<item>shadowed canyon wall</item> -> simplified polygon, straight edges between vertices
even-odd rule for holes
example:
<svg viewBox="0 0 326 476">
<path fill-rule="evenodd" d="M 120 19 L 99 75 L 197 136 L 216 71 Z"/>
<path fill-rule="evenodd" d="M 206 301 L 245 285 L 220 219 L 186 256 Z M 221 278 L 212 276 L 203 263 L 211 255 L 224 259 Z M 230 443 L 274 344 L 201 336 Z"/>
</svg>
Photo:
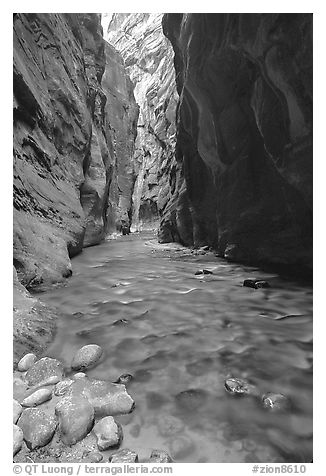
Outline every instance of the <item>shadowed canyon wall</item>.
<svg viewBox="0 0 326 476">
<path fill-rule="evenodd" d="M 113 15 L 104 36 L 123 56 L 127 72 L 135 86 L 134 92 L 136 101 L 140 108 L 134 154 L 135 174 L 135 185 L 133 197 L 132 225 L 134 230 L 142 229 L 147 226 L 152 227 L 157 221 L 170 193 L 169 178 L 175 150 L 175 122 L 176 108 L 178 96 L 176 91 L 175 76 L 173 61 L 173 50 L 170 43 L 165 37 L 162 30 L 162 14 L 150 14 L 146 13 L 132 14 L 118 14 Z M 104 18 L 103 24 L 107 23 Z"/>
<path fill-rule="evenodd" d="M 97 244 L 103 239 L 107 231 L 130 226 L 131 198 L 134 181 L 132 158 L 138 113 L 138 109 L 133 96 L 133 87 L 125 72 L 123 61 L 119 54 L 103 40 L 99 14 L 16 14 L 14 18 L 14 262 L 20 282 L 30 288 L 46 283 L 57 282 L 71 274 L 70 257 L 81 251 L 82 247 Z"/>
<path fill-rule="evenodd" d="M 179 241 L 188 245 L 208 244 L 217 249 L 220 255 L 232 260 L 256 263 L 268 263 L 292 265 L 310 269 L 312 263 L 312 14 L 165 14 L 162 29 L 174 47 L 177 88 L 180 99 L 178 105 L 176 158 L 170 173 L 170 197 L 163 211 L 159 235 L 161 241 Z"/>
</svg>

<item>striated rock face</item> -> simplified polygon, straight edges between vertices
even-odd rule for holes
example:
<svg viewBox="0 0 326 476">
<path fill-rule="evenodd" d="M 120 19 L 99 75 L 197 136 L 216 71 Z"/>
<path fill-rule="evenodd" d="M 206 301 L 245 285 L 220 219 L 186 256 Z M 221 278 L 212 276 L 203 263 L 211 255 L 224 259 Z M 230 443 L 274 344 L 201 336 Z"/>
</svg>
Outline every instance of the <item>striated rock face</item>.
<svg viewBox="0 0 326 476">
<path fill-rule="evenodd" d="M 108 228 L 108 203 L 110 195 L 111 208 L 119 208 L 119 213 L 124 216 L 131 208 L 130 189 L 126 195 L 126 203 L 121 204 L 118 194 L 113 190 L 121 185 L 115 182 L 120 174 L 120 169 L 116 171 L 118 158 L 124 155 L 123 168 L 132 156 L 131 151 L 136 129 L 137 109 L 132 93 L 132 85 L 126 78 L 121 58 L 110 48 L 105 50 L 99 14 L 16 14 L 14 21 L 14 257 L 19 279 L 26 286 L 32 288 L 44 283 L 58 282 L 71 274 L 70 257 L 79 252 L 83 246 L 94 245 L 102 240 Z M 101 84 L 104 73 L 105 84 Z"/>
<path fill-rule="evenodd" d="M 164 33 L 172 43 L 175 54 L 175 65 L 178 91 L 180 98 L 178 107 L 176 161 L 170 172 L 170 197 L 163 211 L 159 235 L 161 241 L 178 241 L 190 245 L 209 244 L 219 251 L 220 255 L 233 260 L 261 263 L 273 263 L 311 267 L 312 233 L 312 14 L 165 14 L 163 21 Z"/>
<path fill-rule="evenodd" d="M 169 171 L 173 160 L 175 145 L 175 116 L 178 96 L 176 90 L 173 62 L 173 50 L 170 43 L 162 33 L 162 14 L 150 14 L 146 13 L 130 14 L 113 14 L 107 30 L 104 34 L 107 41 L 111 44 L 120 52 L 124 59 L 127 72 L 135 86 L 134 92 L 136 101 L 140 108 L 134 154 L 135 172 L 135 184 L 133 193 L 132 226 L 135 231 L 152 225 L 158 220 L 160 211 L 164 206 L 170 192 L 168 184 L 169 180 Z M 103 25 L 108 23 L 104 17 Z"/>
</svg>

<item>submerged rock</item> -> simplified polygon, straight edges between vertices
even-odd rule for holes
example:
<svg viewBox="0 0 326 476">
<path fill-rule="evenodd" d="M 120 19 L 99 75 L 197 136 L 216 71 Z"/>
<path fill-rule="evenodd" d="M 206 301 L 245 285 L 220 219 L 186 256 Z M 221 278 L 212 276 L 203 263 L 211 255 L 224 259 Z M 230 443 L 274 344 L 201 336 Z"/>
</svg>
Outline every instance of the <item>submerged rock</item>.
<svg viewBox="0 0 326 476">
<path fill-rule="evenodd" d="M 32 353 L 28 353 L 18 362 L 18 366 L 17 367 L 19 371 L 24 372 L 30 369 L 31 366 L 35 363 L 37 359 L 36 355 Z"/>
<path fill-rule="evenodd" d="M 59 433 L 60 431 L 62 441 L 67 445 L 72 445 L 83 439 L 92 429 L 94 421 L 94 409 L 87 399 L 82 396 L 76 396 L 65 396 L 59 401 L 55 408 L 55 412 L 59 421 Z"/>
<path fill-rule="evenodd" d="M 37 408 L 28 408 L 22 412 L 22 414 L 18 422 L 18 426 L 22 429 L 25 442 L 30 450 L 32 450 L 44 446 L 50 442 L 54 434 L 57 425 L 57 421 L 55 417 L 48 414 Z"/>
<path fill-rule="evenodd" d="M 123 437 L 122 428 L 120 424 L 114 420 L 113 416 L 107 416 L 98 421 L 95 426 L 93 430 L 97 438 L 97 443 L 99 450 L 103 451 L 109 449 L 107 448 L 118 446 L 121 442 Z"/>
<path fill-rule="evenodd" d="M 47 388 L 42 388 L 37 390 L 22 401 L 21 405 L 25 407 L 32 407 L 37 406 L 51 399 L 52 397 L 52 390 Z"/>
<path fill-rule="evenodd" d="M 179 419 L 171 415 L 161 415 L 158 419 L 158 429 L 160 434 L 165 437 L 169 436 L 174 435 L 181 432 L 184 428 L 184 423 Z"/>
<path fill-rule="evenodd" d="M 60 361 L 48 357 L 44 357 L 35 363 L 27 372 L 26 376 L 26 380 L 29 386 L 42 385 L 47 384 L 43 382 L 56 383 L 63 378 L 64 370 L 63 365 Z"/>
<path fill-rule="evenodd" d="M 201 270 L 199 270 L 195 272 L 195 275 L 200 275 L 204 274 L 209 275 L 213 274 L 213 272 L 209 270 L 205 269 Z"/>
<path fill-rule="evenodd" d="M 193 411 L 199 409 L 207 399 L 207 391 L 200 389 L 191 389 L 180 392 L 176 396 L 177 405 L 178 404 L 182 410 Z"/>
<path fill-rule="evenodd" d="M 95 365 L 101 357 L 103 353 L 103 349 L 99 346 L 95 344 L 89 344 L 84 346 L 80 349 L 77 352 L 74 356 L 71 366 L 73 370 L 82 370 L 86 369 Z"/>
<path fill-rule="evenodd" d="M 119 451 L 111 455 L 110 460 L 111 463 L 137 463 L 138 461 L 138 456 L 136 452 L 132 450 L 126 448 L 126 449 L 119 450 Z"/>
<path fill-rule="evenodd" d="M 256 387 L 245 380 L 244 379 L 236 378 L 229 378 L 225 380 L 225 385 L 224 383 L 225 388 L 228 392 L 229 393 L 233 395 L 243 395 L 248 394 L 253 395 L 257 395 L 257 391 Z"/>
<path fill-rule="evenodd" d="M 13 423 L 16 424 L 23 410 L 22 407 L 17 400 L 13 399 Z"/>
<path fill-rule="evenodd" d="M 130 374 L 123 374 L 117 379 L 116 383 L 115 381 L 114 383 L 126 385 L 133 379 L 133 376 Z"/>
<path fill-rule="evenodd" d="M 270 284 L 266 281 L 258 279 L 245 279 L 243 283 L 243 286 L 246 287 L 250 287 L 255 289 L 262 288 L 266 288 L 270 287 Z"/>
<path fill-rule="evenodd" d="M 194 452 L 195 448 L 193 441 L 189 438 L 185 436 L 178 436 L 171 441 L 170 447 L 172 458 L 184 458 Z"/>
<path fill-rule="evenodd" d="M 290 402 L 288 398 L 284 395 L 282 394 L 272 393 L 268 393 L 264 395 L 263 394 L 262 400 L 264 408 L 266 408 L 272 411 L 278 411 L 280 412 L 289 410 L 290 406 Z"/>
<path fill-rule="evenodd" d="M 170 463 L 174 461 L 172 459 L 166 451 L 163 450 L 153 449 L 149 461 L 151 463 Z"/>
<path fill-rule="evenodd" d="M 113 384 L 113 383 L 101 380 L 83 378 L 75 381 L 68 389 L 67 395 L 83 396 L 87 399 L 94 409 L 96 416 L 105 416 L 129 413 L 133 410 L 135 403 L 129 394 L 128 394 L 124 385 Z"/>
<path fill-rule="evenodd" d="M 13 424 L 13 455 L 14 455 L 21 449 L 23 441 L 23 432 L 21 428 L 15 424 Z"/>
</svg>

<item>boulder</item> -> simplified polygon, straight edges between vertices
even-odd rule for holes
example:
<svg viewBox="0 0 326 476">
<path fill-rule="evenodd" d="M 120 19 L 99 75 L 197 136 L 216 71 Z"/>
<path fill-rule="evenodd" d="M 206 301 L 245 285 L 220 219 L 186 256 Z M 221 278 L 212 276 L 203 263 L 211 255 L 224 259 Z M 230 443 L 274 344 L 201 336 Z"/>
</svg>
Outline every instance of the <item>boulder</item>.
<svg viewBox="0 0 326 476">
<path fill-rule="evenodd" d="M 103 451 L 109 449 L 109 448 L 118 446 L 121 442 L 123 437 L 122 428 L 120 424 L 114 420 L 113 416 L 107 416 L 98 421 L 95 426 L 93 430 L 97 438 L 97 443 L 99 450 Z"/>
<path fill-rule="evenodd" d="M 32 407 L 37 406 L 51 399 L 52 397 L 52 390 L 47 388 L 42 388 L 37 390 L 27 397 L 20 404 L 24 407 Z"/>
<path fill-rule="evenodd" d="M 125 386 L 111 383 L 106 381 L 94 379 L 83 378 L 77 380 L 68 388 L 67 395 L 81 395 L 87 399 L 94 409 L 96 417 L 130 413 L 134 409 L 135 403 L 131 396 L 127 392 Z"/>
<path fill-rule="evenodd" d="M 71 366 L 73 370 L 84 370 L 91 367 L 95 365 L 101 357 L 104 350 L 99 346 L 95 344 L 90 344 L 84 346 L 76 352 L 73 358 Z"/>
<path fill-rule="evenodd" d="M 103 455 L 101 453 L 94 451 L 92 452 L 90 452 L 87 456 L 87 460 L 92 463 L 97 463 L 103 460 Z"/>
<path fill-rule="evenodd" d="M 73 380 L 71 379 L 64 379 L 56 384 L 54 391 L 54 394 L 57 396 L 61 396 L 65 395 L 68 389 L 73 382 Z"/>
<path fill-rule="evenodd" d="M 14 455 L 21 449 L 23 441 L 23 433 L 22 429 L 18 426 L 14 424 L 13 425 L 13 455 Z"/>
<path fill-rule="evenodd" d="M 286 411 L 290 409 L 290 401 L 285 395 L 276 393 L 268 393 L 264 395 L 263 395 L 262 399 L 263 407 L 269 409 L 270 411 L 277 412 L 281 412 Z"/>
<path fill-rule="evenodd" d="M 48 414 L 37 408 L 28 408 L 23 411 L 18 421 L 18 426 L 22 429 L 25 442 L 30 450 L 32 450 L 44 446 L 50 442 L 54 434 L 57 425 L 57 421 L 55 417 Z"/>
<path fill-rule="evenodd" d="M 59 423 L 59 430 L 63 443 L 67 445 L 72 445 L 83 439 L 92 429 L 94 421 L 94 409 L 87 399 L 80 395 L 76 395 L 74 396 L 65 396 L 58 402 L 55 408 L 55 414 L 57 415 Z"/>
<path fill-rule="evenodd" d="M 213 273 L 212 271 L 205 269 L 201 269 L 203 270 L 199 270 L 195 272 L 195 275 L 200 275 L 204 274 L 208 275 L 212 275 Z"/>
<path fill-rule="evenodd" d="M 44 381 L 50 384 L 54 384 L 61 380 L 63 376 L 64 372 L 63 364 L 55 358 L 44 357 L 32 365 L 32 366 L 27 372 L 26 376 L 26 380 L 29 386 L 41 385 L 45 385 Z"/>
<path fill-rule="evenodd" d="M 118 378 L 116 382 L 114 382 L 114 383 L 126 385 L 133 379 L 133 376 L 130 374 L 123 374 Z"/>
<path fill-rule="evenodd" d="M 138 461 L 138 456 L 136 452 L 132 450 L 125 448 L 127 449 L 122 449 L 115 453 L 111 455 L 110 460 L 111 463 L 137 463 Z"/>
<path fill-rule="evenodd" d="M 174 461 L 172 459 L 166 451 L 154 449 L 151 454 L 149 461 L 149 463 L 170 463 Z"/>
<path fill-rule="evenodd" d="M 76 373 L 71 377 L 75 380 L 76 380 L 83 378 L 88 376 L 84 373 L 82 372 L 78 372 Z"/>
<path fill-rule="evenodd" d="M 35 363 L 37 359 L 36 355 L 32 353 L 28 353 L 19 361 L 17 367 L 19 371 L 24 372 L 30 369 L 31 366 Z"/>
<path fill-rule="evenodd" d="M 17 400 L 13 399 L 13 423 L 16 424 L 22 412 L 22 407 Z"/>
</svg>

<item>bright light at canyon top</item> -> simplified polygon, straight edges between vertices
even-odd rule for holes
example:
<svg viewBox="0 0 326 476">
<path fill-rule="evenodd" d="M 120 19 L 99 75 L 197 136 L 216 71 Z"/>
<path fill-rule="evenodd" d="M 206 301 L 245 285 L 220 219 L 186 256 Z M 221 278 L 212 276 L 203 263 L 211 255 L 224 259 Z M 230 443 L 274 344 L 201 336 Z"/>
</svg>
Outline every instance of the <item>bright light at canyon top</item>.
<svg viewBox="0 0 326 476">
<path fill-rule="evenodd" d="M 102 13 L 101 16 L 101 23 L 103 30 L 103 34 L 105 40 L 106 38 L 106 34 L 113 15 L 113 13 Z"/>
</svg>

